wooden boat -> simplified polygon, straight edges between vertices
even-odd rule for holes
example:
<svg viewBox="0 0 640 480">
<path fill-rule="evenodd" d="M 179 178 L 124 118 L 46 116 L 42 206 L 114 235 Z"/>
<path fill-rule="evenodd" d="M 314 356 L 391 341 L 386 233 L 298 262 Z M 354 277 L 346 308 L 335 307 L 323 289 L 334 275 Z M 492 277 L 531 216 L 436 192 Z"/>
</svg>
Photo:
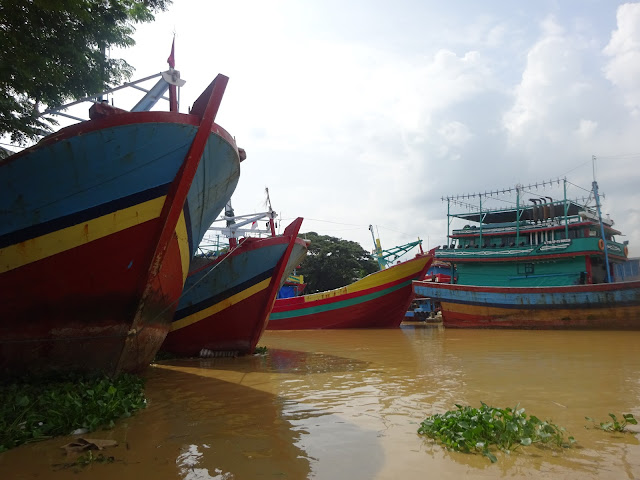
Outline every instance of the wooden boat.
<svg viewBox="0 0 640 480">
<path fill-rule="evenodd" d="M 253 237 L 242 238 L 237 244 L 232 241 L 230 251 L 212 259 L 201 258 L 194 263 L 190 272 L 169 332 L 160 350 L 183 356 L 222 356 L 253 353 L 259 339 L 265 328 L 278 291 L 291 271 L 306 256 L 308 243 L 297 236 L 303 218 L 298 218 L 287 227 L 282 235 L 274 235 L 265 238 Z"/>
<path fill-rule="evenodd" d="M 34 146 L 0 161 L 0 289 L 3 298 L 0 319 L 0 371 L 13 373 L 47 370 L 99 370 L 109 373 L 141 371 L 149 364 L 166 336 L 188 271 L 191 256 L 211 221 L 217 217 L 234 190 L 238 180 L 243 153 L 230 134 L 214 122 L 228 79 L 219 74 L 200 96 L 187 115 L 172 111 L 122 111 L 100 103 L 91 108 L 91 119 L 63 129 L 47 137 Z M 175 106 L 175 85 L 169 87 Z"/>
<path fill-rule="evenodd" d="M 534 205 L 520 206 L 519 197 L 522 187 L 517 187 L 516 209 L 480 209 L 474 213 L 449 215 L 467 221 L 476 221 L 480 225 L 453 230 L 451 246 L 435 250 L 436 259 L 451 263 L 453 284 L 414 282 L 415 293 L 440 301 L 444 327 L 498 328 L 613 329 L 640 329 L 640 282 L 618 282 L 614 277 L 615 267 L 625 264 L 628 255 L 627 242 L 617 242 L 615 237 L 621 233 L 614 229 L 611 219 L 602 219 L 597 184 L 594 180 L 592 187 L 597 208 L 591 208 L 566 199 L 555 201 L 550 196 L 533 200 Z"/>
<path fill-rule="evenodd" d="M 432 254 L 418 254 L 415 258 L 371 274 L 349 285 L 333 290 L 291 298 L 276 299 L 266 328 L 272 330 L 324 329 L 337 328 L 398 328 L 414 296 L 412 289 L 412 281 L 423 277 L 433 259 Z"/>
<path fill-rule="evenodd" d="M 605 329 L 640 330 L 640 281 L 584 285 L 545 287 L 492 287 L 418 282 L 414 282 L 414 292 L 440 301 L 444 327 L 469 328 L 587 329 Z"/>
</svg>

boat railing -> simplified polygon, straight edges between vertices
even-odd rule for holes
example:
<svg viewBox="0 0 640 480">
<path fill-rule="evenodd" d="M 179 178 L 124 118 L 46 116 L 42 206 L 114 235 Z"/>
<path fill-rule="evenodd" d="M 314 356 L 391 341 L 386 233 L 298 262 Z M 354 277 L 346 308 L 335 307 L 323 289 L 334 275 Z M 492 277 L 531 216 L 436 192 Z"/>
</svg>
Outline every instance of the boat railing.
<svg viewBox="0 0 640 480">
<path fill-rule="evenodd" d="M 592 219 L 579 215 L 565 217 L 555 217 L 539 223 L 529 220 L 525 220 L 518 222 L 511 222 L 499 223 L 483 224 L 482 229 L 482 235 L 499 233 L 502 234 L 509 232 L 515 231 L 518 226 L 520 230 L 525 229 L 528 231 L 547 229 L 554 226 L 558 227 L 562 227 L 566 224 L 573 225 L 587 221 L 592 221 Z M 474 226 L 457 229 L 452 230 L 452 237 L 467 236 L 476 236 L 480 234 L 480 227 Z"/>
<path fill-rule="evenodd" d="M 477 243 L 466 243 L 456 242 L 449 245 L 440 246 L 435 253 L 437 258 L 443 259 L 456 258 L 474 258 L 479 257 L 486 258 L 508 256 L 534 256 L 565 252 L 570 252 L 580 255 L 591 255 L 604 254 L 604 243 L 600 237 L 592 237 L 561 239 L 549 239 L 532 244 L 529 237 L 521 238 L 518 242 L 502 239 L 498 241 L 489 240 L 481 244 Z M 619 260 L 628 256 L 628 249 L 626 244 L 617 242 L 609 239 L 606 243 L 607 254 L 615 256 Z"/>
</svg>

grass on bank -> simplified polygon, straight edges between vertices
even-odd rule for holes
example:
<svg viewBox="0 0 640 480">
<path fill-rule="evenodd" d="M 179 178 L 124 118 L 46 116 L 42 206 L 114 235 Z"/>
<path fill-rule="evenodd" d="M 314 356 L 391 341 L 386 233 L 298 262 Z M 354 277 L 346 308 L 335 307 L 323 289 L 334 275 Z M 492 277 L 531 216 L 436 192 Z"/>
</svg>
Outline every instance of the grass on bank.
<svg viewBox="0 0 640 480">
<path fill-rule="evenodd" d="M 498 457 L 489 449 L 493 446 L 507 454 L 520 447 L 535 444 L 544 444 L 554 447 L 568 447 L 576 441 L 571 435 L 565 440 L 565 429 L 548 421 L 542 421 L 534 416 L 527 417 L 524 408 L 499 408 L 491 407 L 481 402 L 481 409 L 456 404 L 457 410 L 431 416 L 421 422 L 418 433 L 425 435 L 438 441 L 446 447 L 452 450 L 468 453 L 480 453 L 490 459 L 491 462 L 496 462 Z"/>
<path fill-rule="evenodd" d="M 133 375 L 125 374 L 112 378 L 105 376 L 68 374 L 63 376 L 31 379 L 0 384 L 0 453 L 25 443 L 48 439 L 56 436 L 67 435 L 78 429 L 85 429 L 88 433 L 100 427 L 111 428 L 118 419 L 131 416 L 134 412 L 145 407 L 144 383 L 141 378 Z"/>
</svg>

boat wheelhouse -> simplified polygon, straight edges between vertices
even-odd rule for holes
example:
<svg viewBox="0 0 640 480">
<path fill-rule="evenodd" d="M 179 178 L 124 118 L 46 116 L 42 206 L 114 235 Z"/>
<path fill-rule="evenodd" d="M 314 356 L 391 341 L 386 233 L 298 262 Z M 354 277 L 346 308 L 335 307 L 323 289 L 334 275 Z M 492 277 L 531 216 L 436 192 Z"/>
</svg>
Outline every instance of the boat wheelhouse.
<svg viewBox="0 0 640 480">
<path fill-rule="evenodd" d="M 596 209 L 566 199 L 554 200 L 551 196 L 529 198 L 526 204 L 520 205 L 522 189 L 517 187 L 516 207 L 494 209 L 482 208 L 482 199 L 476 211 L 463 213 L 448 213 L 449 227 L 454 219 L 462 220 L 466 225 L 448 232 L 449 244 L 441 247 L 436 251 L 436 259 L 451 263 L 454 275 L 454 283 L 466 285 L 489 286 L 554 286 L 611 282 L 614 274 L 614 266 L 625 262 L 628 254 L 627 241 L 619 241 L 620 232 L 613 227 L 614 223 L 610 218 L 605 218 L 601 223 Z"/>
</svg>

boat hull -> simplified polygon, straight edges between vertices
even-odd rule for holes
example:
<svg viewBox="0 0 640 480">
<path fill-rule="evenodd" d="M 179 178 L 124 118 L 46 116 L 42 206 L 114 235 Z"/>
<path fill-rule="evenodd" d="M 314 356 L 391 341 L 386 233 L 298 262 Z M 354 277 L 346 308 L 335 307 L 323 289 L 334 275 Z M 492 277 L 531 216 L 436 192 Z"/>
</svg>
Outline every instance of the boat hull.
<svg viewBox="0 0 640 480">
<path fill-rule="evenodd" d="M 235 188 L 239 175 L 239 153 L 231 136 L 205 116 L 160 112 L 124 113 L 68 127 L 47 138 L 35 146 L 0 162 L 0 288 L 3 298 L 3 311 L 0 320 L 0 371 L 13 374 L 51 370 L 103 371 L 110 374 L 141 371 L 150 363 L 166 335 L 186 277 L 193 247 L 200 242 L 201 218 L 216 217 Z"/>
<path fill-rule="evenodd" d="M 556 287 L 486 287 L 414 282 L 414 290 L 416 294 L 430 297 L 440 302 L 442 311 L 443 326 L 455 328 L 512 328 L 535 329 L 583 329 L 640 330 L 640 282 L 627 282 Z"/>
<path fill-rule="evenodd" d="M 412 281 L 423 277 L 430 265 L 433 258 L 429 255 L 418 255 L 416 258 L 370 275 L 352 284 L 335 290 L 291 298 L 278 299 L 274 304 L 267 329 L 274 330 L 360 328 L 398 328 L 413 298 Z"/>
<path fill-rule="evenodd" d="M 296 237 L 303 219 L 299 218 L 288 227 L 282 236 L 263 238 L 249 238 L 242 240 L 238 246 L 228 254 L 200 265 L 195 265 L 188 278 L 170 330 L 161 349 L 170 353 L 183 356 L 195 356 L 199 355 L 216 356 L 252 353 L 265 328 L 276 295 L 283 282 L 307 252 L 307 243 Z"/>
</svg>

